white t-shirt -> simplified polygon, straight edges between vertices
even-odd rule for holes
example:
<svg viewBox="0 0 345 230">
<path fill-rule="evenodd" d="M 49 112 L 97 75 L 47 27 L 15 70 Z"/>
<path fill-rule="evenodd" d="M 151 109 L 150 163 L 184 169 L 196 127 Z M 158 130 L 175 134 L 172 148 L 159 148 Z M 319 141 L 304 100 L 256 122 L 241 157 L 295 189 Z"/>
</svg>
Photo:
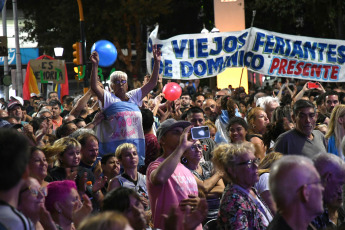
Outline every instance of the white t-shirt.
<svg viewBox="0 0 345 230">
<path fill-rule="evenodd" d="M 258 193 L 259 194 L 260 194 L 265 191 L 268 191 L 269 189 L 269 173 L 264 173 L 259 177 L 259 181 L 254 185 L 256 186 L 254 186 Z"/>
<path fill-rule="evenodd" d="M 137 88 L 126 93 L 126 96 L 130 99 L 127 101 L 133 103 L 141 107 L 142 103 L 142 93 L 141 88 Z M 104 105 L 103 109 L 107 109 L 111 104 L 122 101 L 118 98 L 118 97 L 106 90 L 104 90 Z"/>
</svg>

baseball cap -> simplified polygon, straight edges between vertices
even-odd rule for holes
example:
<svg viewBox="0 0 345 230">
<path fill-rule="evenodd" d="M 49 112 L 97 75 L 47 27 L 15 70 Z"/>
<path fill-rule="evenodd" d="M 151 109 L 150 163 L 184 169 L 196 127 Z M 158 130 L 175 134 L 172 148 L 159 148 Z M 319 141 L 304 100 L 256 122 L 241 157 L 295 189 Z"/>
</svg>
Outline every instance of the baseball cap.
<svg viewBox="0 0 345 230">
<path fill-rule="evenodd" d="M 25 105 L 24 104 L 24 102 L 23 98 L 22 98 L 18 96 L 11 96 L 10 99 L 10 101 L 12 101 L 16 100 L 20 102 L 21 106 Z"/>
<path fill-rule="evenodd" d="M 11 100 L 13 101 L 10 101 L 7 107 L 7 109 L 8 111 L 13 109 L 14 107 L 14 106 L 18 105 L 22 107 L 22 105 L 19 101 L 15 100 Z"/>
<path fill-rule="evenodd" d="M 52 112 L 48 109 L 44 108 L 40 110 L 37 115 L 38 118 L 41 118 L 42 114 L 45 113 L 50 113 L 52 116 Z"/>
<path fill-rule="evenodd" d="M 31 93 L 30 96 L 31 97 L 37 97 L 39 96 L 35 93 Z"/>
<path fill-rule="evenodd" d="M 191 125 L 191 123 L 187 121 L 175 121 L 177 120 L 170 118 L 172 119 L 168 119 L 161 123 L 156 133 L 157 135 L 157 140 L 160 141 L 161 137 L 162 137 L 166 134 L 165 133 L 171 130 L 176 127 L 180 127 L 184 129 L 185 128 Z"/>
</svg>

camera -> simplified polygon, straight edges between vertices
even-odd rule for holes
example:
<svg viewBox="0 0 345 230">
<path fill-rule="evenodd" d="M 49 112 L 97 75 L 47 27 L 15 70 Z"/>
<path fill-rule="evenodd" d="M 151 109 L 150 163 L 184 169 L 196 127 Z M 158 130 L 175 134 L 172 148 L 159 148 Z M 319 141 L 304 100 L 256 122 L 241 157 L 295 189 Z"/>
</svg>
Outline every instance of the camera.
<svg viewBox="0 0 345 230">
<path fill-rule="evenodd" d="M 201 139 L 210 138 L 210 134 L 209 127 L 207 126 L 202 126 L 198 127 L 195 127 L 191 128 L 191 131 L 192 139 L 197 140 L 197 139 Z"/>
</svg>

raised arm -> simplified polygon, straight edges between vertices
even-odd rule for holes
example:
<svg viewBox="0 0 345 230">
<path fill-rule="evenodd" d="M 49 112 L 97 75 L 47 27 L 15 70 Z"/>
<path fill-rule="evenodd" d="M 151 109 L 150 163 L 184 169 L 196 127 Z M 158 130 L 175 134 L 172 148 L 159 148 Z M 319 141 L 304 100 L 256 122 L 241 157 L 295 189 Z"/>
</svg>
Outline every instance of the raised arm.
<svg viewBox="0 0 345 230">
<path fill-rule="evenodd" d="M 155 185 L 161 185 L 167 182 L 175 170 L 184 152 L 189 148 L 196 142 L 194 141 L 188 141 L 188 134 L 192 126 L 188 126 L 190 127 L 185 128 L 182 134 L 180 139 L 180 143 L 172 153 L 159 165 L 157 169 L 156 169 L 150 174 L 150 178 L 151 182 Z"/>
<path fill-rule="evenodd" d="M 90 88 L 77 102 L 72 109 L 69 114 L 75 116 L 76 118 L 80 116 L 81 111 L 84 109 L 92 95 L 92 91 Z"/>
<path fill-rule="evenodd" d="M 98 71 L 99 57 L 97 52 L 95 51 L 91 53 L 90 59 L 92 63 L 91 80 L 91 88 L 101 102 L 103 107 L 104 104 L 104 89 L 99 86 L 98 81 Z"/>
<path fill-rule="evenodd" d="M 150 79 L 147 83 L 141 87 L 142 95 L 142 99 L 152 90 L 153 90 L 157 83 L 159 75 L 160 62 L 161 58 L 161 52 L 157 45 L 154 45 L 153 48 L 154 64 L 152 75 Z"/>
</svg>

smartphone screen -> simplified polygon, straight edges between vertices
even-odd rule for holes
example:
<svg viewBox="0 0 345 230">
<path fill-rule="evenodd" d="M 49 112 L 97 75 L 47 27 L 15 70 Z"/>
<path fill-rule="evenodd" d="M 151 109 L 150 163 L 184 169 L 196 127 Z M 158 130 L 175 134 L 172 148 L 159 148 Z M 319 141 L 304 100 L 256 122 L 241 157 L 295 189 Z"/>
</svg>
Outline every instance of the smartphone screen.
<svg viewBox="0 0 345 230">
<path fill-rule="evenodd" d="M 208 126 L 201 126 L 199 127 L 195 127 L 191 128 L 191 131 L 192 139 L 196 140 L 198 139 L 202 139 L 209 138 L 210 136 L 210 132 Z"/>
<path fill-rule="evenodd" d="M 318 88 L 319 87 L 318 83 L 308 82 L 307 88 L 308 87 L 310 89 Z"/>
</svg>

